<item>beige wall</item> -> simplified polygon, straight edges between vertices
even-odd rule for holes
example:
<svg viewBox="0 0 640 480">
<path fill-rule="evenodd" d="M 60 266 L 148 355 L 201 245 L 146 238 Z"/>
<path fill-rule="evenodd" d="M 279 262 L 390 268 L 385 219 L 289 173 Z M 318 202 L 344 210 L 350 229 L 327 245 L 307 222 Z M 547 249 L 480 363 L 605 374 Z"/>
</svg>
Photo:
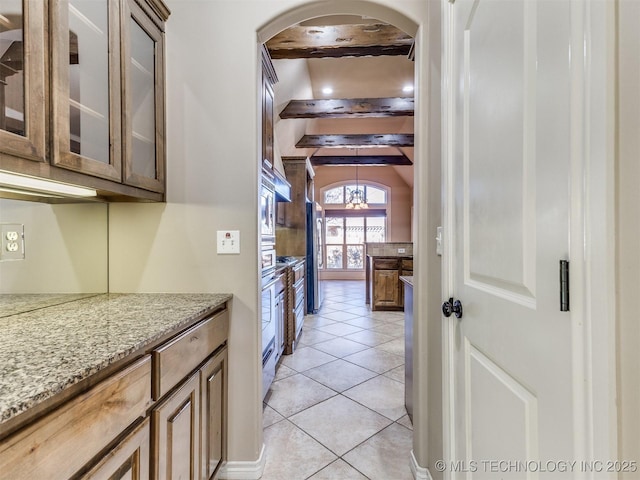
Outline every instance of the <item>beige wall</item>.
<svg viewBox="0 0 640 480">
<path fill-rule="evenodd" d="M 229 362 L 229 458 L 231 462 L 255 462 L 259 457 L 262 443 L 258 244 L 259 118 L 260 59 L 256 39 L 264 41 L 288 25 L 307 18 L 332 13 L 358 13 L 387 20 L 415 34 L 415 24 L 424 24 L 426 11 L 425 0 L 380 1 L 336 0 L 309 2 L 297 0 L 250 1 L 235 2 L 224 0 L 169 0 L 168 5 L 173 12 L 167 24 L 167 110 L 168 202 L 160 205 L 116 204 L 110 209 L 109 248 L 110 290 L 115 291 L 160 292 L 179 291 L 229 292 L 234 295 L 230 325 Z M 241 254 L 220 256 L 215 253 L 215 232 L 220 229 L 238 229 L 241 233 Z M 427 70 L 428 62 L 419 61 L 415 64 Z M 427 109 L 426 99 L 419 108 Z"/>
<path fill-rule="evenodd" d="M 34 202 L 0 199 L 0 223 L 18 223 L 24 225 L 25 239 L 25 260 L 0 262 L 0 293 L 89 293 L 106 292 L 108 288 L 108 249 L 107 240 L 108 218 L 108 206 L 104 204 L 84 204 L 52 205 Z"/>
<path fill-rule="evenodd" d="M 640 309 L 640 187 L 640 138 L 638 134 L 640 130 L 640 56 L 640 31 L 636 20 L 640 17 L 640 4 L 633 0 L 621 0 L 618 11 L 619 31 L 618 136 L 617 203 L 617 236 L 618 330 L 617 334 L 618 360 L 618 459 L 640 461 L 640 323 L 638 317 Z"/>
<path fill-rule="evenodd" d="M 407 242 L 412 241 L 411 227 L 411 208 L 413 204 L 413 189 L 407 185 L 403 178 L 399 176 L 392 166 L 360 166 L 358 170 L 358 181 L 368 181 L 385 186 L 390 188 L 390 199 L 391 209 L 387 212 L 388 226 L 388 236 L 387 241 L 394 242 Z M 314 178 L 315 197 L 317 200 L 321 199 L 321 191 L 324 187 L 350 179 L 355 180 L 356 175 L 355 166 L 320 166 L 314 168 L 316 174 Z"/>
</svg>

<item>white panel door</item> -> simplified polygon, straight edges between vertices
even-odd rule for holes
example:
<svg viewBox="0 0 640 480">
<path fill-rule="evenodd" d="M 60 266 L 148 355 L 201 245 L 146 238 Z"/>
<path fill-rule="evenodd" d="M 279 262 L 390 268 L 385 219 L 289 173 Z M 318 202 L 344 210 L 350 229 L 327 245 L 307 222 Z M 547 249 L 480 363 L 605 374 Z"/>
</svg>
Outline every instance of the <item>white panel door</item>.
<svg viewBox="0 0 640 480">
<path fill-rule="evenodd" d="M 559 311 L 559 261 L 569 259 L 569 179 L 571 124 L 571 90 L 570 59 L 571 19 L 570 2 L 559 0 L 456 0 L 453 6 L 453 156 L 454 226 L 452 234 L 452 294 L 463 302 L 463 317 L 455 321 L 454 348 L 454 458 L 459 461 L 456 478 L 502 478 L 525 479 L 566 477 L 567 473 L 543 473 L 558 462 L 573 459 L 572 376 L 572 334 L 570 313 Z"/>
</svg>

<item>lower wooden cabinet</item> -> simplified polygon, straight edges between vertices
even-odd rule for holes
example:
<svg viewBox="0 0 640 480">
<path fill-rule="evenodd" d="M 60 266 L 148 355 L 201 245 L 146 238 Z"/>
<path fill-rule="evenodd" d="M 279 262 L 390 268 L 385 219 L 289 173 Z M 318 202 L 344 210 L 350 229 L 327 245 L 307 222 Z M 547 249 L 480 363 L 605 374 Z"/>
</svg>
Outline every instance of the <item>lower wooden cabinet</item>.
<svg viewBox="0 0 640 480">
<path fill-rule="evenodd" d="M 149 478 L 150 466 L 150 422 L 149 418 L 145 418 L 115 447 L 97 464 L 86 474 L 79 478 L 83 480 L 141 480 Z"/>
<path fill-rule="evenodd" d="M 200 369 L 201 380 L 202 428 L 201 448 L 202 452 L 202 479 L 207 480 L 214 478 L 226 457 L 227 420 L 227 352 L 226 348 L 213 357 Z"/>
<path fill-rule="evenodd" d="M 152 478 L 157 480 L 198 479 L 200 470 L 200 438 L 199 431 L 201 418 L 200 401 L 200 372 L 195 372 L 173 393 L 168 395 L 152 412 L 153 437 L 152 442 L 153 459 L 152 464 Z"/>
<path fill-rule="evenodd" d="M 152 410 L 153 440 L 152 478 L 156 480 L 199 479 L 208 480 L 214 477 L 226 456 L 226 429 L 227 351 L 225 347 L 221 352 L 210 358 L 201 368 L 194 372 L 172 393 L 165 398 Z"/>
<path fill-rule="evenodd" d="M 373 292 L 373 308 L 388 307 L 396 307 L 401 306 L 400 299 L 399 272 L 396 270 L 374 270 L 373 275 L 373 281 L 374 285 Z"/>
<path fill-rule="evenodd" d="M 216 478 L 226 457 L 227 427 L 227 363 L 228 309 L 215 313 L 159 345 L 110 376 L 0 441 L 0 479 L 34 479 L 149 480 L 210 480 Z M 161 395 L 154 404 L 151 392 Z"/>
<path fill-rule="evenodd" d="M 59 407 L 53 411 L 0 442 L 0 479 L 66 479 L 77 476 L 77 472 L 82 471 L 108 446 L 140 418 L 144 417 L 146 410 L 151 405 L 151 358 L 147 355 Z"/>
<path fill-rule="evenodd" d="M 381 257 L 383 258 L 372 257 L 369 261 L 369 277 L 370 284 L 367 288 L 370 298 L 370 302 L 372 310 L 403 310 L 404 306 L 404 292 L 402 283 L 400 280 L 400 275 L 406 275 L 410 266 L 411 270 L 413 266 L 413 260 L 399 257 Z"/>
</svg>

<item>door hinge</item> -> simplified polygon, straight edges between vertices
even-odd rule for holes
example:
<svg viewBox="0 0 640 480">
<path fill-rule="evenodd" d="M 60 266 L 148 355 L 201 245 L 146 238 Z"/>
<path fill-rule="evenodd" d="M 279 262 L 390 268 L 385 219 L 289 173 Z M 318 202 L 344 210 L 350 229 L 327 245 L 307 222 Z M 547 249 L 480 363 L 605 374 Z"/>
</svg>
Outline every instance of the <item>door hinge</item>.
<svg viewBox="0 0 640 480">
<path fill-rule="evenodd" d="M 560 275 L 560 311 L 566 312 L 570 310 L 569 283 L 569 261 L 565 260 L 560 260 L 559 277 Z"/>
</svg>

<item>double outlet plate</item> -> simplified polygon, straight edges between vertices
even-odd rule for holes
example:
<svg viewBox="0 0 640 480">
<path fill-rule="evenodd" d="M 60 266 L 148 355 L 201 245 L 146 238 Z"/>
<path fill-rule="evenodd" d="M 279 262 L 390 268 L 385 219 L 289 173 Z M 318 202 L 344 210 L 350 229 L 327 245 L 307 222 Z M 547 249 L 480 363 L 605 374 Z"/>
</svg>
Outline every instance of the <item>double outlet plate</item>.
<svg viewBox="0 0 640 480">
<path fill-rule="evenodd" d="M 21 260 L 25 258 L 24 239 L 24 225 L 20 224 L 0 224 L 0 261 L 11 260 Z"/>
</svg>

